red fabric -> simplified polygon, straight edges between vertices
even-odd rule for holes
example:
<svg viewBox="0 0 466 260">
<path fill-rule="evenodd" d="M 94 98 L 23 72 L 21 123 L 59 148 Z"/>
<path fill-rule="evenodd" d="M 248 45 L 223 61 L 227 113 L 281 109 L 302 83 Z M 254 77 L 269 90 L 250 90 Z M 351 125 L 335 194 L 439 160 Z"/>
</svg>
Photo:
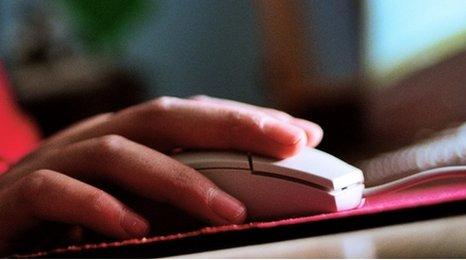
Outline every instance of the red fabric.
<svg viewBox="0 0 466 260">
<path fill-rule="evenodd" d="M 8 165 L 13 163 L 35 148 L 35 147 L 39 141 L 39 135 L 37 129 L 32 121 L 20 111 L 19 107 L 15 103 L 13 96 L 9 88 L 6 74 L 0 63 L 0 174 L 8 169 Z"/>
</svg>

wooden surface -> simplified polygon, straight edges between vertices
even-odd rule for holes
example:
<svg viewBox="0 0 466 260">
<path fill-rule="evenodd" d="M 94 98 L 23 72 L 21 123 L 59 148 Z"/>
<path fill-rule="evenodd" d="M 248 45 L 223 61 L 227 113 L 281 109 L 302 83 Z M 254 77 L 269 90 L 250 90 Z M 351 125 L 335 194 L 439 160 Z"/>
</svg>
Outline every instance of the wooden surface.
<svg viewBox="0 0 466 260">
<path fill-rule="evenodd" d="M 370 229 L 345 233 L 293 240 L 213 251 L 179 256 L 181 258 L 419 258 L 445 258 L 466 257 L 466 215 L 458 216 L 391 226 Z"/>
</svg>

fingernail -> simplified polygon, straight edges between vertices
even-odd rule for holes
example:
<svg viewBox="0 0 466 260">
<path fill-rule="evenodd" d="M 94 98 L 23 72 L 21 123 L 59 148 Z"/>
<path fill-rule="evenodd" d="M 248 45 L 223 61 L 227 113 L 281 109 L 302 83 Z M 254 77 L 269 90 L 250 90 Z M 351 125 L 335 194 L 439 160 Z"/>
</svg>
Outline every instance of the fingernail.
<svg viewBox="0 0 466 260">
<path fill-rule="evenodd" d="M 308 139 L 312 139 L 307 142 L 310 144 L 310 145 L 315 146 L 319 144 L 323 138 L 323 134 L 324 134 L 323 130 L 320 126 L 316 125 L 312 126 L 314 127 L 313 135 Z"/>
<path fill-rule="evenodd" d="M 263 133 L 271 139 L 280 144 L 288 146 L 290 145 L 294 145 L 300 142 L 304 138 L 306 138 L 305 134 L 303 130 L 290 124 L 278 121 L 267 119 L 262 126 Z"/>
<path fill-rule="evenodd" d="M 121 226 L 130 237 L 141 237 L 148 234 L 149 229 L 149 224 L 143 219 L 139 216 L 132 212 L 128 211 L 126 211 L 123 216 L 122 220 L 121 221 Z"/>
<path fill-rule="evenodd" d="M 246 212 L 246 210 L 242 203 L 226 193 L 220 190 L 216 189 L 212 189 L 211 192 L 210 208 L 219 216 L 223 219 L 227 221 L 233 223 L 241 223 L 244 219 Z"/>
<path fill-rule="evenodd" d="M 295 124 L 303 129 L 305 129 L 307 133 L 308 143 L 308 145 L 313 146 L 315 146 L 322 140 L 323 136 L 323 130 L 318 124 L 314 123 L 308 121 L 303 119 L 296 118 L 292 120 L 292 123 Z"/>
</svg>

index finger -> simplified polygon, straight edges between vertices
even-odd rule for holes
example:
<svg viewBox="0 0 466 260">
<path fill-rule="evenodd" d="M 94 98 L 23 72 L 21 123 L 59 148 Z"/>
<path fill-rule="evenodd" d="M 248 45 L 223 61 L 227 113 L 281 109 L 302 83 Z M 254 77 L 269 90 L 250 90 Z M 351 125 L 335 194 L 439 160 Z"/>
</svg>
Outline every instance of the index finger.
<svg viewBox="0 0 466 260">
<path fill-rule="evenodd" d="M 323 137 L 323 131 L 321 127 L 317 124 L 310 121 L 294 117 L 286 113 L 272 108 L 262 107 L 230 100 L 211 97 L 203 95 L 198 95 L 190 98 L 192 99 L 207 103 L 216 104 L 222 106 L 235 107 L 239 107 L 253 111 L 259 111 L 274 117 L 280 120 L 301 128 L 306 132 L 307 136 L 308 146 L 313 147 L 317 146 L 321 141 Z"/>
<path fill-rule="evenodd" d="M 100 123 L 81 130 L 58 140 L 54 140 L 54 145 L 59 146 L 96 137 L 114 134 L 120 135 L 136 142 L 144 144 L 161 151 L 170 151 L 175 148 L 228 149 L 243 150 L 281 158 L 294 154 L 307 143 L 307 137 L 303 129 L 279 120 L 267 114 L 238 107 L 228 107 L 191 100 L 186 100 L 175 98 L 165 97 L 133 107 L 126 109 L 108 117 Z"/>
</svg>

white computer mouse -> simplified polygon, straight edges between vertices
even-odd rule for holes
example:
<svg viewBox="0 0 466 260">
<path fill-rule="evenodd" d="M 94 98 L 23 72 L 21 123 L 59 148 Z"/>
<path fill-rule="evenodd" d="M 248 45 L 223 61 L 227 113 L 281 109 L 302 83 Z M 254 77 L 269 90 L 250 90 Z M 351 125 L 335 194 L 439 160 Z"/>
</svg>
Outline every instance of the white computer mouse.
<svg viewBox="0 0 466 260">
<path fill-rule="evenodd" d="M 174 158 L 187 165 L 199 171 L 221 188 L 241 201 L 246 205 L 249 219 L 281 218 L 354 209 L 361 204 L 364 187 L 364 179 L 362 171 L 329 154 L 316 149 L 304 148 L 295 156 L 280 160 L 274 159 L 238 152 L 212 151 L 186 152 L 175 155 Z"/>
</svg>

